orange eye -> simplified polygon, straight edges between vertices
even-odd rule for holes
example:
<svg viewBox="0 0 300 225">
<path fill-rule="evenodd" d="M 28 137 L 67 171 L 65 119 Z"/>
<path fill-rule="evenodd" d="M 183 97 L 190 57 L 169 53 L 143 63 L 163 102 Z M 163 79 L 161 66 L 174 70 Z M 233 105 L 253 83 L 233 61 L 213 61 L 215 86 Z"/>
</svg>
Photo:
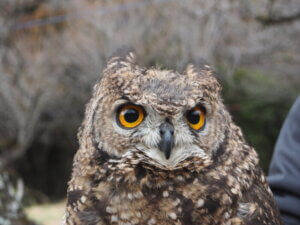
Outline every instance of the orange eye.
<svg viewBox="0 0 300 225">
<path fill-rule="evenodd" d="M 188 111 L 186 115 L 187 121 L 190 127 L 195 130 L 199 130 L 204 127 L 205 123 L 205 119 L 206 115 L 205 109 L 199 106 L 197 106 L 192 109 Z"/>
<path fill-rule="evenodd" d="M 122 106 L 121 106 L 118 111 L 117 118 L 120 125 L 126 128 L 133 128 L 139 125 L 143 120 L 145 116 L 144 109 L 140 106 L 131 104 L 127 104 Z"/>
</svg>

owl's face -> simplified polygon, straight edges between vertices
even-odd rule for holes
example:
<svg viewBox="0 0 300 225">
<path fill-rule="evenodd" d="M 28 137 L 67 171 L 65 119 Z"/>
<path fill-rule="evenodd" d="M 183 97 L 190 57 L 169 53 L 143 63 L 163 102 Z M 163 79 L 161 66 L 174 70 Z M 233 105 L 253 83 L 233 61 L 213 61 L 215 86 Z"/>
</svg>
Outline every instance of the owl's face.
<svg viewBox="0 0 300 225">
<path fill-rule="evenodd" d="M 125 155 L 133 149 L 137 149 L 158 165 L 171 169 L 176 167 L 178 163 L 189 157 L 194 156 L 205 159 L 212 158 L 213 154 L 224 138 L 225 129 L 229 119 L 219 96 L 220 86 L 208 68 L 202 70 L 189 66 L 184 74 L 166 70 L 140 68 L 131 62 L 114 59 L 108 65 L 100 82 L 96 87 L 95 94 L 99 96 L 91 106 L 95 109 L 90 118 L 93 122 L 92 135 L 94 143 L 109 154 L 121 157 Z"/>
</svg>

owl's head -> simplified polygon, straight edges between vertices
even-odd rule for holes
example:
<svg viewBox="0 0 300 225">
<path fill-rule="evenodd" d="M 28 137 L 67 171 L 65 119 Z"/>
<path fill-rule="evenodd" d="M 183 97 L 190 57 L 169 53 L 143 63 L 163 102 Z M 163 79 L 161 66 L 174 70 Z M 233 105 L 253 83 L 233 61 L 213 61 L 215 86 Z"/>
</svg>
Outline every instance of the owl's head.
<svg viewBox="0 0 300 225">
<path fill-rule="evenodd" d="M 199 68 L 189 65 L 182 74 L 169 70 L 164 70 L 152 68 L 148 69 L 137 65 L 133 54 L 129 53 L 125 58 L 113 57 L 108 63 L 107 67 L 104 71 L 100 81 L 95 85 L 93 97 L 87 108 L 85 121 L 80 137 L 81 145 L 86 145 L 86 140 L 90 141 L 96 150 L 104 151 L 109 155 L 117 157 L 125 156 L 132 150 L 142 152 L 145 157 L 156 164 L 170 169 L 175 168 L 178 163 L 189 157 L 211 158 L 223 140 L 230 120 L 230 116 L 225 109 L 220 96 L 220 86 L 209 67 Z"/>
</svg>

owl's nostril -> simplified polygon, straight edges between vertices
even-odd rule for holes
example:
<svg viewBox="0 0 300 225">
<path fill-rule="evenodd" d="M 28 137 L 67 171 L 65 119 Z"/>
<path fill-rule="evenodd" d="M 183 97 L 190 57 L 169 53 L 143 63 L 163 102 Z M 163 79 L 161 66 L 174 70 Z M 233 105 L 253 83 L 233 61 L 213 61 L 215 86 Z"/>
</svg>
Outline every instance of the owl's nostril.
<svg viewBox="0 0 300 225">
<path fill-rule="evenodd" d="M 161 135 L 167 132 L 170 132 L 173 136 L 174 132 L 174 127 L 172 123 L 168 120 L 165 121 L 167 122 L 162 123 L 159 128 L 160 129 L 160 133 Z"/>
</svg>

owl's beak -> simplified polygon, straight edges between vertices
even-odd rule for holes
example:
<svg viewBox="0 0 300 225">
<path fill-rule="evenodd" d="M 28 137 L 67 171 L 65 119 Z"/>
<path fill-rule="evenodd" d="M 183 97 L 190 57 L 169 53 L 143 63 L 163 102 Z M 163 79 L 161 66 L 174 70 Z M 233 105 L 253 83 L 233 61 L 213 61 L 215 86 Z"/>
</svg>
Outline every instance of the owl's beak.
<svg viewBox="0 0 300 225">
<path fill-rule="evenodd" d="M 174 143 L 174 128 L 172 124 L 168 121 L 167 121 L 163 123 L 159 126 L 160 132 L 161 140 L 159 144 L 159 148 L 165 155 L 166 159 L 169 159 L 170 157 L 171 151 L 173 147 Z"/>
</svg>

